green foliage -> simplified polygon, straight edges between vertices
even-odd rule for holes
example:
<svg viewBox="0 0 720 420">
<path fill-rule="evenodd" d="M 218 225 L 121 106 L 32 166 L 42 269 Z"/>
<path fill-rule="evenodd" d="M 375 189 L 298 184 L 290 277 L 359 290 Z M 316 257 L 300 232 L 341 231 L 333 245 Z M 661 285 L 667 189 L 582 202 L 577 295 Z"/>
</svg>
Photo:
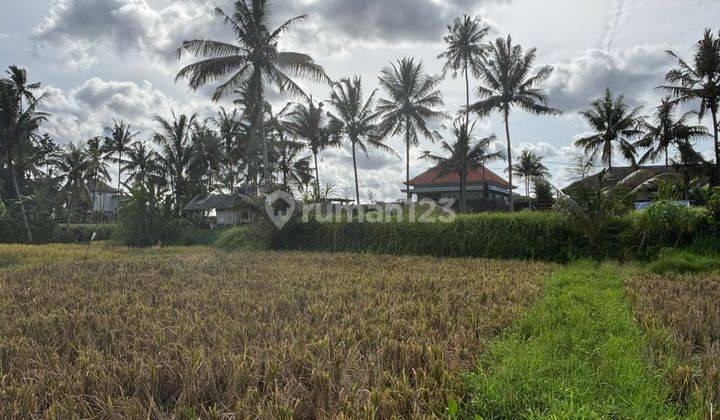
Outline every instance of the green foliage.
<svg viewBox="0 0 720 420">
<path fill-rule="evenodd" d="M 469 378 L 472 398 L 465 410 L 482 418 L 670 418 L 675 408 L 664 403 L 665 391 L 656 373 L 648 368 L 643 351 L 644 338 L 635 322 L 623 294 L 622 280 L 614 274 L 612 268 L 589 263 L 568 267 L 552 276 L 547 294 L 543 301 L 524 315 L 506 337 L 492 345 L 488 355 L 477 372 Z"/>
<path fill-rule="evenodd" d="M 53 234 L 53 238 L 52 242 L 57 243 L 89 243 L 95 233 L 94 240 L 99 241 L 109 240 L 112 238 L 115 225 L 111 224 L 73 224 L 69 225 L 61 224 L 55 227 Z"/>
<path fill-rule="evenodd" d="M 659 253 L 658 257 L 648 265 L 648 269 L 657 274 L 670 274 L 703 273 L 720 271 L 720 256 L 700 255 L 687 250 L 666 250 Z"/>
<path fill-rule="evenodd" d="M 488 213 L 457 216 L 453 222 L 415 223 L 362 223 L 358 222 L 342 223 L 328 223 L 292 221 L 279 232 L 276 245 L 282 249 L 325 251 L 373 252 L 395 254 L 428 255 L 443 257 L 474 257 L 566 261 L 581 255 L 584 246 L 576 230 L 569 226 L 566 218 L 556 213 L 548 212 L 537 213 L 523 212 L 514 214 L 504 213 Z"/>
<path fill-rule="evenodd" d="M 644 257 L 651 256 L 665 248 L 677 248 L 691 245 L 695 238 L 710 230 L 709 215 L 707 210 L 703 208 L 695 208 L 679 205 L 671 202 L 661 201 L 653 204 L 643 210 L 632 213 L 629 218 L 629 229 L 624 234 L 624 240 L 637 255 Z"/>
<path fill-rule="evenodd" d="M 232 228 L 223 233 L 214 244 L 214 246 L 226 251 L 251 250 L 267 250 L 272 248 L 276 240 L 277 229 L 265 218 L 260 217 L 256 217 L 249 225 L 240 227 Z"/>
</svg>

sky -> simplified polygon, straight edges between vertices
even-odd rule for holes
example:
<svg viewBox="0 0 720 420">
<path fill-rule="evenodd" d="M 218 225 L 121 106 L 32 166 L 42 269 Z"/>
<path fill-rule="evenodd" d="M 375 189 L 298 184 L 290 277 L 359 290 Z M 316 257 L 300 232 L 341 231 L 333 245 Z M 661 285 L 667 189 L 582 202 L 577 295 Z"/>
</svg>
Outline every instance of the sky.
<svg viewBox="0 0 720 420">
<path fill-rule="evenodd" d="M 649 116 L 663 94 L 656 89 L 674 63 L 666 49 L 687 57 L 705 28 L 720 29 L 720 0 L 458 0 L 275 0 L 270 4 L 276 24 L 303 13 L 309 17 L 280 40 L 280 50 L 310 53 L 333 80 L 360 75 L 368 94 L 377 88 L 380 71 L 403 56 L 421 59 L 427 74 L 440 74 L 443 62 L 436 57 L 444 50 L 443 37 L 453 19 L 463 13 L 479 16 L 491 29 L 489 40 L 509 35 L 526 50 L 537 47 L 537 66 L 550 65 L 555 69 L 545 86 L 551 106 L 564 112 L 559 116 L 533 116 L 514 110 L 509 121 L 514 156 L 527 148 L 539 154 L 551 171 L 553 183 L 561 187 L 569 183 L 569 162 L 578 151 L 572 145 L 573 140 L 590 132 L 578 113 L 609 88 Z M 183 80 L 175 82 L 175 75 L 187 60 L 178 61 L 175 51 L 184 40 L 201 38 L 232 41 L 232 32 L 212 13 L 215 6 L 231 12 L 230 0 L 4 0 L 5 8 L 16 12 L 0 14 L 0 67 L 18 65 L 27 68 L 30 81 L 41 81 L 48 98 L 42 108 L 53 115 L 43 129 L 60 143 L 79 143 L 98 135 L 115 119 L 128 121 L 148 141 L 156 128 L 152 115 L 168 117 L 173 113 L 196 113 L 202 118 L 212 117 L 220 106 L 231 107 L 231 99 L 217 103 L 210 100 L 213 85 L 193 92 Z M 359 159 L 360 196 L 386 200 L 400 199 L 405 163 L 395 156 L 372 151 Z M 322 152 L 319 166 L 321 182 L 334 184 L 338 196 L 355 196 L 350 145 Z M 440 86 L 448 113 L 456 114 L 464 102 L 464 81 L 447 77 Z M 476 135 L 498 134 L 498 148 L 504 144 L 504 128 L 498 115 L 477 121 Z M 425 150 L 439 152 L 439 146 L 425 139 L 411 154 L 411 176 L 421 174 L 430 164 L 417 158 Z M 330 86 L 299 82 L 317 101 L 329 98 Z M 293 99 L 271 91 L 267 98 L 278 108 Z M 711 140 L 701 142 L 697 148 L 711 157 Z M 401 139 L 389 139 L 388 144 L 400 152 L 404 149 Z M 504 175 L 502 162 L 488 164 L 495 172 Z M 436 123 L 434 128 L 442 132 L 447 124 Z M 615 165 L 624 163 L 617 157 Z"/>
</svg>

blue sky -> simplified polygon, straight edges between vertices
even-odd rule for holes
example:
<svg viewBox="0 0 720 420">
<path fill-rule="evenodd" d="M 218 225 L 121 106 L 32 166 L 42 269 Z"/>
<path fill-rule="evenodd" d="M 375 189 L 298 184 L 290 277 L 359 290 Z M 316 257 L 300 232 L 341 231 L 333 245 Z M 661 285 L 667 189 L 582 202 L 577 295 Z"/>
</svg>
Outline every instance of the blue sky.
<svg viewBox="0 0 720 420">
<path fill-rule="evenodd" d="M 360 74 L 369 91 L 376 88 L 379 71 L 391 61 L 407 56 L 422 59 L 428 72 L 439 73 L 443 63 L 435 58 L 442 52 L 446 24 L 463 12 L 480 15 L 493 29 L 490 39 L 508 34 L 525 48 L 538 48 L 538 65 L 550 64 L 556 69 L 546 85 L 552 105 L 566 112 L 560 117 L 536 117 L 517 112 L 511 116 L 511 132 L 515 153 L 529 147 L 545 157 L 558 185 L 567 183 L 567 163 L 575 151 L 571 146 L 572 140 L 588 131 L 577 112 L 608 88 L 625 95 L 630 103 L 644 106 L 644 113 L 649 115 L 661 96 L 655 89 L 673 62 L 664 51 L 670 48 L 686 57 L 706 26 L 719 30 L 720 4 L 711 0 L 671 1 L 661 0 L 276 0 L 272 5 L 279 20 L 308 12 L 309 20 L 284 39 L 280 48 L 311 53 L 333 79 Z M 100 133 L 115 118 L 129 120 L 148 140 L 154 128 L 151 118 L 154 113 L 169 115 L 172 110 L 210 117 L 219 105 L 209 101 L 210 88 L 192 92 L 181 82 L 175 83 L 174 76 L 181 65 L 172 53 L 184 38 L 226 38 L 230 34 L 211 13 L 213 6 L 229 8 L 228 0 L 5 0 L 12 13 L 0 15 L 0 55 L 2 68 L 16 63 L 27 68 L 31 79 L 42 82 L 50 96 L 45 106 L 53 115 L 46 128 L 59 142 L 81 142 Z M 404 162 L 391 156 L 374 154 L 360 162 L 361 195 L 371 190 L 379 199 L 399 199 Z M 322 180 L 337 185 L 340 194 L 354 195 L 350 155 L 347 147 L 322 154 L 321 169 Z M 463 101 L 463 82 L 449 78 L 441 86 L 448 112 L 455 113 Z M 478 122 L 478 135 L 494 133 L 504 142 L 500 118 L 492 117 Z M 411 173 L 421 173 L 428 164 L 414 159 L 424 150 L 437 150 L 437 146 L 426 141 L 412 154 Z M 329 87 L 304 84 L 318 101 L 328 97 Z M 272 95 L 272 103 L 279 106 L 290 99 Z M 705 152 L 712 150 L 709 140 L 698 147 Z M 400 150 L 403 144 L 395 138 L 390 144 Z M 490 165 L 501 174 L 501 163 Z"/>
</svg>

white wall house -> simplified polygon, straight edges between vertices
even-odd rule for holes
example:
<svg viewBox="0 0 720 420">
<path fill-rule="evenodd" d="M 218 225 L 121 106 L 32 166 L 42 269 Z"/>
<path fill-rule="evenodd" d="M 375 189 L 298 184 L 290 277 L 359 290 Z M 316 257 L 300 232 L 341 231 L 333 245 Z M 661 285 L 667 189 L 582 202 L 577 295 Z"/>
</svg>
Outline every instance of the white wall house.
<svg viewBox="0 0 720 420">
<path fill-rule="evenodd" d="M 216 218 L 216 222 L 218 226 L 234 226 L 243 224 L 249 222 L 250 218 L 250 214 L 248 210 L 243 208 L 242 203 L 249 198 L 241 194 L 224 195 L 222 194 L 209 194 L 207 195 L 200 195 L 196 197 L 185 207 L 184 211 L 199 211 L 210 217 L 214 211 Z"/>
<path fill-rule="evenodd" d="M 90 183 L 89 187 L 91 199 L 93 200 L 93 211 L 101 212 L 107 214 L 113 214 L 117 212 L 122 202 L 123 194 L 116 189 L 101 181 L 99 181 L 95 189 L 92 183 Z"/>
</svg>

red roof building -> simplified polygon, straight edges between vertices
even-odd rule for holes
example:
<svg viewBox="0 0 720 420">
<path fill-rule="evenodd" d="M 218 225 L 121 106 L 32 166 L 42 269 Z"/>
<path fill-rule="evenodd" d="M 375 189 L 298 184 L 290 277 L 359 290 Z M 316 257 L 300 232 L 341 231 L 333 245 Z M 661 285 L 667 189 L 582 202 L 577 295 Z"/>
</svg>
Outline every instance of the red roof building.
<svg viewBox="0 0 720 420">
<path fill-rule="evenodd" d="M 455 171 L 449 171 L 443 174 L 441 168 L 435 167 L 411 179 L 403 192 L 409 188 L 411 193 L 417 196 L 417 200 L 428 199 L 436 200 L 451 198 L 459 199 L 460 183 L 460 177 Z M 506 201 L 509 196 L 509 183 L 491 170 L 481 167 L 469 171 L 465 187 L 466 197 L 471 200 L 483 198 Z M 484 192 L 487 186 L 487 193 Z"/>
</svg>

